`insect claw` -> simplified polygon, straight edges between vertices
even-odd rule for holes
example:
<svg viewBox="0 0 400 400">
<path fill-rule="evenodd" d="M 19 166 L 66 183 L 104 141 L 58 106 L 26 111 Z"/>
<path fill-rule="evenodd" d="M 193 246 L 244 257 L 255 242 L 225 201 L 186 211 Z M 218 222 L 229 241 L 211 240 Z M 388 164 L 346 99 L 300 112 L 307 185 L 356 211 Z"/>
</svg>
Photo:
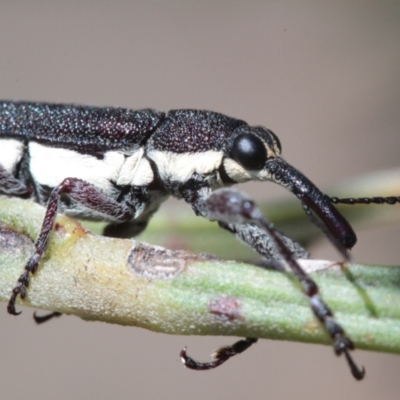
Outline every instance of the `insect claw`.
<svg viewBox="0 0 400 400">
<path fill-rule="evenodd" d="M 14 290 L 8 304 L 7 309 L 8 313 L 13 314 L 11 315 L 16 315 L 16 316 L 21 314 L 21 312 L 17 312 L 15 308 L 15 301 L 18 294 L 18 292 L 15 292 L 15 288 Z"/>
<path fill-rule="evenodd" d="M 365 369 L 363 366 L 361 369 L 358 367 L 349 353 L 349 350 L 353 350 L 354 346 L 353 342 L 349 339 L 339 334 L 335 340 L 334 347 L 335 352 L 339 357 L 343 353 L 350 368 L 352 374 L 355 379 L 360 380 L 364 379 L 365 373 Z"/>
<path fill-rule="evenodd" d="M 346 358 L 346 360 L 350 368 L 351 372 L 353 376 L 356 380 L 362 380 L 365 376 L 365 368 L 362 366 L 361 370 L 356 364 L 350 355 L 347 349 L 344 349 L 343 352 Z"/>
<path fill-rule="evenodd" d="M 58 312 L 51 312 L 42 316 L 37 315 L 37 314 L 36 310 L 33 315 L 33 317 L 35 321 L 37 324 L 41 324 L 55 317 L 58 317 L 62 315 L 62 313 Z"/>
<path fill-rule="evenodd" d="M 21 314 L 23 312 L 19 311 L 18 313 L 13 305 L 8 305 L 7 309 L 9 314 L 17 316 Z"/>
</svg>

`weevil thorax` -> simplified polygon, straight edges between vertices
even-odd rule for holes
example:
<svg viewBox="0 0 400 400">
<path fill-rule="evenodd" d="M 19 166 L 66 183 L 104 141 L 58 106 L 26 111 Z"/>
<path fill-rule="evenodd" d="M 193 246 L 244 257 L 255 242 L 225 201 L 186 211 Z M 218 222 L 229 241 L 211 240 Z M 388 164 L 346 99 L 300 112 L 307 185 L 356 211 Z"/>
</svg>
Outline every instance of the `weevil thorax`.
<svg viewBox="0 0 400 400">
<path fill-rule="evenodd" d="M 163 122 L 152 135 L 146 146 L 146 156 L 154 162 L 162 182 L 171 189 L 185 183 L 195 175 L 203 176 L 212 187 L 219 186 L 223 184 L 219 176 L 219 170 L 224 160 L 226 144 L 230 139 L 237 128 L 247 124 L 243 121 L 229 117 L 215 112 L 199 110 L 171 110 Z"/>
<path fill-rule="evenodd" d="M 153 134 L 147 144 L 146 151 L 147 157 L 153 161 L 156 166 L 161 179 L 168 187 L 173 187 L 186 182 L 196 175 L 204 176 L 211 187 L 216 187 L 253 180 L 265 180 L 270 179 L 269 173 L 263 168 L 267 158 L 277 157 L 280 153 L 280 143 L 276 136 L 270 131 L 261 127 L 250 127 L 244 121 L 232 118 L 215 112 L 198 110 L 173 110 L 168 113 L 165 120 Z M 260 166 L 261 158 L 263 159 L 261 169 Z"/>
</svg>

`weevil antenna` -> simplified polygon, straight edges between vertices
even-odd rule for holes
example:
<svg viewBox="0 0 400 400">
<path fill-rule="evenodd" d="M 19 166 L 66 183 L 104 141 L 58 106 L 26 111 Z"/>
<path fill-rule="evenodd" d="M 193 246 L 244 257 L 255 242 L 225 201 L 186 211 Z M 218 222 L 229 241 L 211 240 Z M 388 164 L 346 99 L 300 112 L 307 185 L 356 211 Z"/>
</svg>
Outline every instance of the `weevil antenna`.
<svg viewBox="0 0 400 400">
<path fill-rule="evenodd" d="M 351 205 L 360 204 L 367 205 L 372 204 L 381 205 L 383 204 L 392 205 L 400 203 L 400 196 L 389 196 L 387 197 L 374 197 L 352 198 L 347 198 L 329 197 L 329 200 L 334 204 L 342 204 Z"/>
</svg>

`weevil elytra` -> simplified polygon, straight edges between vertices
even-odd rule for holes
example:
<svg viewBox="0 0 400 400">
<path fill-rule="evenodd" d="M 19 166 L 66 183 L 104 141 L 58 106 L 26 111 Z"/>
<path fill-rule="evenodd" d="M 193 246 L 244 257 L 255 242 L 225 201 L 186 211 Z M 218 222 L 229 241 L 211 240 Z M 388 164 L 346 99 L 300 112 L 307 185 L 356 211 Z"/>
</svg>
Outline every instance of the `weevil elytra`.
<svg viewBox="0 0 400 400">
<path fill-rule="evenodd" d="M 36 251 L 30 258 L 11 295 L 7 312 L 16 315 L 15 302 L 17 297 L 25 298 L 31 274 L 35 273 L 43 256 L 58 211 L 80 218 L 109 221 L 104 235 L 119 237 L 133 236 L 141 232 L 163 201 L 170 196 L 185 200 L 193 209 L 196 214 L 217 222 L 264 257 L 283 259 L 299 281 L 314 313 L 332 338 L 336 354 L 344 354 L 354 377 L 362 380 L 365 371 L 356 366 L 349 353 L 354 347 L 319 294 L 317 286 L 295 260 L 308 255 L 302 247 L 274 229 L 261 213 L 252 200 L 242 193 L 227 187 L 250 180 L 275 182 L 285 187 L 298 197 L 311 220 L 319 226 L 348 261 L 348 251 L 356 242 L 356 236 L 349 224 L 333 205 L 341 200 L 327 197 L 307 178 L 281 158 L 281 144 L 276 135 L 270 130 L 260 126 L 251 127 L 246 122 L 214 112 L 198 110 L 174 110 L 164 113 L 152 109 L 132 110 L 119 108 L 26 102 L 1 101 L 0 106 L 0 194 L 29 198 L 47 207 L 42 227 L 35 244 Z M 200 363 L 187 356 L 185 348 L 180 354 L 186 367 L 199 370 L 214 368 L 252 345 L 257 339 L 247 338 L 232 345 L 219 349 L 210 363 Z"/>
</svg>

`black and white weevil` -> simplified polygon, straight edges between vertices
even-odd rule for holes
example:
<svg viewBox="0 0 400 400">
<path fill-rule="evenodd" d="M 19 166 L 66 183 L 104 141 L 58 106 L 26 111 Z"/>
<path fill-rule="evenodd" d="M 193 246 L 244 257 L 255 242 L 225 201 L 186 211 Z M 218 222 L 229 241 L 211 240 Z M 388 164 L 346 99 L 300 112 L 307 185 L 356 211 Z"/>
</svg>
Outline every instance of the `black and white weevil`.
<svg viewBox="0 0 400 400">
<path fill-rule="evenodd" d="M 161 203 L 171 195 L 185 200 L 197 215 L 218 222 L 221 227 L 231 232 L 265 258 L 282 258 L 298 279 L 314 313 L 332 338 L 336 355 L 344 354 L 355 379 L 363 379 L 365 371 L 356 366 L 348 352 L 355 347 L 334 318 L 331 311 L 319 295 L 317 286 L 295 260 L 308 255 L 299 245 L 275 230 L 263 216 L 252 200 L 237 190 L 226 188 L 234 184 L 251 180 L 275 182 L 285 187 L 298 197 L 311 220 L 320 227 L 345 258 L 349 259 L 348 251 L 356 242 L 356 236 L 349 224 L 333 205 L 342 200 L 327 197 L 308 179 L 282 159 L 280 141 L 272 131 L 261 126 L 251 127 L 246 122 L 214 112 L 188 109 L 170 111 L 166 114 L 152 109 L 134 110 L 119 108 L 26 102 L 1 101 L 0 106 L 0 194 L 29 198 L 47 207 L 42 227 L 35 244 L 36 250 L 29 260 L 12 293 L 8 306 L 8 312 L 17 316 L 15 305 L 17 295 L 25 299 L 30 277 L 37 269 L 46 247 L 58 211 L 77 218 L 110 221 L 104 232 L 107 236 L 121 237 L 132 236 L 141 232 Z M 187 367 L 198 370 L 214 368 L 252 345 L 257 339 L 247 338 L 218 350 L 211 362 L 201 363 L 191 359 L 183 349 L 180 356 Z"/>
</svg>

